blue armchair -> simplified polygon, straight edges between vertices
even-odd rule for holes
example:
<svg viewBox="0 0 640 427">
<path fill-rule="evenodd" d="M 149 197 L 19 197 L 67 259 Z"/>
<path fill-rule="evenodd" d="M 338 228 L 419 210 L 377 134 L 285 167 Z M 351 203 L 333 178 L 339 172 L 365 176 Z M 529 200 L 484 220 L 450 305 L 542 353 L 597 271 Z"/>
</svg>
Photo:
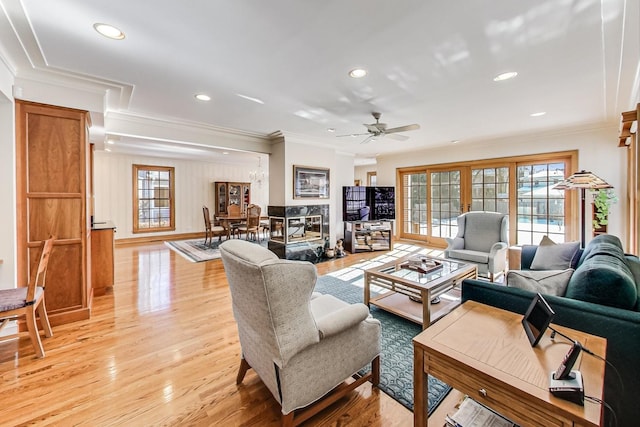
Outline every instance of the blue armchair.
<svg viewBox="0 0 640 427">
<path fill-rule="evenodd" d="M 463 213 L 457 218 L 458 232 L 454 238 L 446 238 L 448 245 L 444 252 L 445 258 L 478 264 L 478 274 L 487 275 L 492 282 L 506 271 L 506 258 L 508 246 L 508 215 L 496 212 L 478 211 Z"/>
</svg>

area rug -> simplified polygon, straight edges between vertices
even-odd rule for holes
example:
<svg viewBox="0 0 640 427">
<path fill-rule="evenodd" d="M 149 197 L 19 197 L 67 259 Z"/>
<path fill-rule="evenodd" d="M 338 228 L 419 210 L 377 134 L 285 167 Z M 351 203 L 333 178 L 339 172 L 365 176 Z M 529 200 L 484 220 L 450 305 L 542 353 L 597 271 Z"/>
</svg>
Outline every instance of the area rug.
<svg viewBox="0 0 640 427">
<path fill-rule="evenodd" d="M 219 244 L 225 241 L 225 239 L 221 242 L 216 239 L 212 242 L 211 246 L 204 244 L 204 238 L 199 239 L 170 241 L 163 242 L 170 248 L 191 262 L 201 262 L 221 258 L 220 251 L 218 248 Z M 258 243 L 266 247 L 267 243 L 267 239 L 264 239 Z"/>
<path fill-rule="evenodd" d="M 382 336 L 381 371 L 379 388 L 394 399 L 409 409 L 413 411 L 413 351 L 412 338 L 419 334 L 422 330 L 421 326 L 371 305 L 371 314 L 382 323 Z M 327 275 L 319 277 L 314 290 L 322 293 L 330 294 L 347 302 L 352 303 L 363 302 L 362 274 L 358 274 L 346 281 Z M 451 390 L 450 386 L 429 375 L 428 400 L 428 416 L 432 412 Z"/>
</svg>

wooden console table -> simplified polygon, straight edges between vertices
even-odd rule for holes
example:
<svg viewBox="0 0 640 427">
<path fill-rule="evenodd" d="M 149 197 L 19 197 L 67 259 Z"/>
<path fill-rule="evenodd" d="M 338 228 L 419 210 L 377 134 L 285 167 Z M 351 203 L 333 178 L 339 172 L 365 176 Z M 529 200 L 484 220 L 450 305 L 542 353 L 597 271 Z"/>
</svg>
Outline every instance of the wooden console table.
<svg viewBox="0 0 640 427">
<path fill-rule="evenodd" d="M 473 301 L 467 301 L 436 323 L 414 338 L 414 426 L 427 426 L 428 384 L 426 375 L 430 374 L 522 426 L 599 426 L 603 419 L 603 406 L 586 399 L 583 406 L 553 396 L 548 390 L 550 372 L 557 368 L 569 348 L 569 341 L 559 337 L 551 341 L 549 329 L 536 348 L 531 347 L 521 324 L 522 315 L 503 310 Z M 604 361 L 583 352 L 574 368 L 582 372 L 585 395 L 602 399 L 605 365 Z M 606 339 L 566 328 L 554 326 L 558 330 L 578 341 L 596 354 L 604 357 L 606 350 Z"/>
</svg>

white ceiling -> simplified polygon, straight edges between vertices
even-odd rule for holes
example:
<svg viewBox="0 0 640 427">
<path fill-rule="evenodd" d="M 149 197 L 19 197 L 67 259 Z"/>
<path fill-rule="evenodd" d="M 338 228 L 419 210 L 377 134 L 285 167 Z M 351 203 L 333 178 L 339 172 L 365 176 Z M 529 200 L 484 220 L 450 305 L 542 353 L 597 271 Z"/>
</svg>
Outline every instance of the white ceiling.
<svg viewBox="0 0 640 427">
<path fill-rule="evenodd" d="M 171 123 L 237 130 L 253 136 L 267 136 L 278 131 L 366 159 L 390 152 L 441 146 L 457 139 L 462 143 L 586 124 L 619 122 L 620 113 L 638 103 L 639 55 L 638 23 L 640 16 L 638 0 L 491 0 L 443 1 L 407 0 L 380 1 L 240 0 L 141 1 L 121 0 L 0 0 L 5 15 L 0 22 L 1 49 L 18 75 L 42 81 L 63 76 L 100 87 L 118 88 L 119 96 L 107 97 L 104 134 L 110 135 L 108 114 L 128 115 L 132 120 L 151 118 Z M 112 151 L 137 151 L 179 157 L 218 156 L 225 147 L 213 150 L 184 141 L 164 141 L 142 135 L 131 138 L 121 134 Z M 378 111 L 390 128 L 418 122 L 422 129 L 403 133 L 410 138 L 403 142 L 387 137 L 362 145 L 363 136 L 355 138 L 335 135 L 365 132 L 373 111 Z M 123 30 L 127 37 L 121 41 L 108 40 L 92 29 L 95 22 L 109 23 Z M 505 71 L 518 71 L 517 79 L 496 83 L 492 78 Z M 349 77 L 347 72 L 357 66 L 369 70 L 368 76 L 358 80 Z M 211 102 L 196 101 L 195 93 L 209 93 Z M 239 94 L 264 100 L 264 105 L 241 98 Z M 531 118 L 530 113 L 545 111 L 545 116 Z"/>
</svg>

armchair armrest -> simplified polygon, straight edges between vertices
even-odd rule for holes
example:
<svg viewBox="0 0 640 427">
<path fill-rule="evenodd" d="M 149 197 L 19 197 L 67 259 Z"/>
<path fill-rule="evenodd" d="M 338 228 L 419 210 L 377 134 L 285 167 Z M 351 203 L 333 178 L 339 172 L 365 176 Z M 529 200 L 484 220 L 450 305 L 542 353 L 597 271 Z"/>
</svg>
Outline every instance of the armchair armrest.
<svg viewBox="0 0 640 427">
<path fill-rule="evenodd" d="M 489 257 L 495 257 L 498 253 L 499 252 L 507 249 L 508 247 L 506 243 L 504 242 L 497 242 L 492 245 L 492 246 L 490 250 Z"/>
<path fill-rule="evenodd" d="M 506 269 L 506 260 L 508 247 L 507 243 L 503 242 L 497 242 L 492 245 L 488 258 L 488 268 L 490 272 L 494 272 L 503 271 Z"/>
<path fill-rule="evenodd" d="M 325 338 L 339 333 L 354 326 L 363 321 L 369 316 L 369 310 L 367 306 L 361 303 L 357 303 L 343 307 L 316 320 L 317 325 L 320 335 L 320 339 Z"/>
</svg>

